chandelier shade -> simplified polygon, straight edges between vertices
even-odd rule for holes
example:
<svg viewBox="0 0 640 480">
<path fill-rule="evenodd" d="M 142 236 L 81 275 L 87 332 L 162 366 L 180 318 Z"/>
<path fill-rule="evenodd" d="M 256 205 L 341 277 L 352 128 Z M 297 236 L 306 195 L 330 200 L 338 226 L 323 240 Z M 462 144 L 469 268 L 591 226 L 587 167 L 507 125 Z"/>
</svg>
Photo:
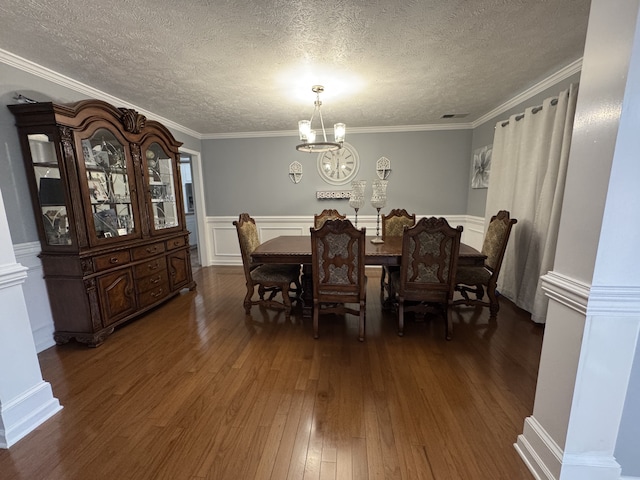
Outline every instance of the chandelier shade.
<svg viewBox="0 0 640 480">
<path fill-rule="evenodd" d="M 343 145 L 346 133 L 346 124 L 337 122 L 334 126 L 334 142 L 328 142 L 322 115 L 321 108 L 320 93 L 324 92 L 324 87 L 321 85 L 313 85 L 312 90 L 316 95 L 316 99 L 314 103 L 314 109 L 310 120 L 302 120 L 298 121 L 300 144 L 295 147 L 299 151 L 312 153 L 316 153 L 339 150 Z M 317 115 L 322 133 L 322 140 L 316 141 L 317 136 L 316 130 L 312 129 L 312 122 Z"/>
</svg>

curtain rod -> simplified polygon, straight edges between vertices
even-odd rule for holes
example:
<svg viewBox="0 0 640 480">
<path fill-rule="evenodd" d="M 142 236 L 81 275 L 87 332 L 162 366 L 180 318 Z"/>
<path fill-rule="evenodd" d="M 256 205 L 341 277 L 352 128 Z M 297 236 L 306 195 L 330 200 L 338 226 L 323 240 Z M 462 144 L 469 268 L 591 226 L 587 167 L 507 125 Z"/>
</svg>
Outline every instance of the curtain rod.
<svg viewBox="0 0 640 480">
<path fill-rule="evenodd" d="M 537 106 L 532 109 L 532 114 L 535 114 L 542 110 L 543 106 Z M 526 115 L 523 113 L 516 115 L 515 120 L 517 121 L 521 120 Z M 558 104 L 558 98 L 553 98 L 550 103 L 554 106 Z M 509 124 L 509 120 L 508 120 L 500 124 L 503 128 Z"/>
</svg>

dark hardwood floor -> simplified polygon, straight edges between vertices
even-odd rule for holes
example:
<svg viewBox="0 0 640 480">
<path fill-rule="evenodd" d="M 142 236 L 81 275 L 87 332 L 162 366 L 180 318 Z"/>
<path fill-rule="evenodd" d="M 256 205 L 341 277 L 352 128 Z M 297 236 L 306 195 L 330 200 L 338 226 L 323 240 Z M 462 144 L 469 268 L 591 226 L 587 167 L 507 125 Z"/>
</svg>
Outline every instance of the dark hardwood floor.
<svg viewBox="0 0 640 480">
<path fill-rule="evenodd" d="M 248 479 L 427 479 L 502 480 L 533 479 L 512 446 L 532 410 L 543 328 L 530 322 L 527 315 L 503 299 L 498 323 L 488 324 L 488 311 L 460 307 L 454 316 L 453 341 L 444 341 L 444 320 L 437 318 L 406 322 L 404 338 L 396 336 L 394 314 L 381 311 L 379 304 L 379 269 L 369 269 L 366 342 L 357 342 L 357 317 L 320 317 L 320 339 L 313 340 L 311 321 L 293 317 L 288 323 L 281 312 L 253 308 L 251 316 L 245 316 L 242 304 L 245 289 L 241 267 L 205 267 L 196 270 L 197 291 L 184 293 L 155 311 L 117 330 L 103 345 L 93 350 L 74 343 L 50 348 L 39 355 L 43 376 L 65 409 L 8 450 L 0 450 L 0 476 L 3 480 Z"/>
</svg>

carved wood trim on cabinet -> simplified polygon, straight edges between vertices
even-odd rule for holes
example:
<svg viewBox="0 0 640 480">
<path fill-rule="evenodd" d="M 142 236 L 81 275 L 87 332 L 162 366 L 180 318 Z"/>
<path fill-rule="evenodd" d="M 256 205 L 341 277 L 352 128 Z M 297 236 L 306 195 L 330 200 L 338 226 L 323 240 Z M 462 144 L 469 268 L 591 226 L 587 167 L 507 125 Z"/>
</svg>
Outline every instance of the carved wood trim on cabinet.
<svg viewBox="0 0 640 480">
<path fill-rule="evenodd" d="M 192 274 L 180 176 L 178 142 L 166 127 L 155 121 L 149 121 L 135 110 L 115 107 L 101 100 L 84 100 L 70 104 L 41 103 L 8 105 L 16 121 L 42 250 L 41 259 L 55 326 L 54 339 L 59 345 L 73 339 L 91 346 L 98 346 L 120 325 L 178 294 L 184 288 L 195 289 Z M 45 186 L 55 187 L 52 195 L 45 195 Z"/>
</svg>

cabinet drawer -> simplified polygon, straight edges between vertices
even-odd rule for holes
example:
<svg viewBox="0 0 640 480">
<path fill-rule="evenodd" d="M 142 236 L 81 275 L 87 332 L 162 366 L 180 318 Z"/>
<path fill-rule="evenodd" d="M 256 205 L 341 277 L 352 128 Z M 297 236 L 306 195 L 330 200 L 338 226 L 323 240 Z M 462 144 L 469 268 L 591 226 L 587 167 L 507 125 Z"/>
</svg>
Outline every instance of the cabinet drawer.
<svg viewBox="0 0 640 480">
<path fill-rule="evenodd" d="M 159 254 L 163 253 L 165 250 L 165 246 L 163 242 L 157 242 L 159 243 L 150 244 L 145 246 L 137 247 L 132 250 L 132 258 L 135 262 L 135 260 L 139 260 Z"/>
<path fill-rule="evenodd" d="M 166 272 L 166 257 L 160 257 L 147 261 L 135 266 L 134 273 L 136 280 L 138 280 L 144 277 L 162 272 Z"/>
<path fill-rule="evenodd" d="M 123 265 L 129 262 L 129 251 L 120 251 L 118 252 L 113 252 L 109 254 L 98 256 L 93 259 L 95 272 L 100 271 L 115 267 L 116 266 Z"/>
<path fill-rule="evenodd" d="M 169 292 L 167 286 L 156 287 L 146 292 L 139 294 L 138 299 L 138 303 L 140 308 L 145 307 L 159 301 L 167 296 Z"/>
<path fill-rule="evenodd" d="M 182 237 L 175 238 L 167 241 L 166 243 L 167 247 L 167 250 L 172 250 L 186 245 L 186 239 L 183 235 Z"/>
<path fill-rule="evenodd" d="M 139 294 L 145 292 L 158 287 L 168 287 L 168 275 L 166 269 L 163 270 L 145 277 L 138 279 L 136 283 Z"/>
</svg>

